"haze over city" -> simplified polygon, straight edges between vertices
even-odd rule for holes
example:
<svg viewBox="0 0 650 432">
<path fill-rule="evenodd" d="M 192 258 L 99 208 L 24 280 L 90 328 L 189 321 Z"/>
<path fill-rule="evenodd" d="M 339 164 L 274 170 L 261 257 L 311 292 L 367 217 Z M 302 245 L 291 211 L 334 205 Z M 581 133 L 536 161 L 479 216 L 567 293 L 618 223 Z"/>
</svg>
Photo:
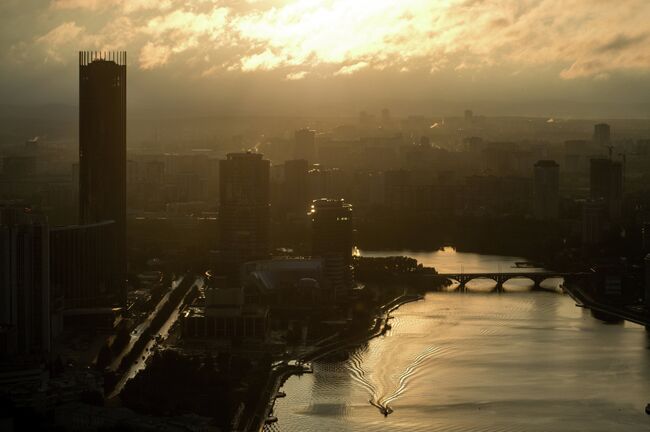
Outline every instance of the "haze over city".
<svg viewBox="0 0 650 432">
<path fill-rule="evenodd" d="M 0 9 L 0 431 L 337 432 L 483 432 L 645 432 L 650 430 L 650 50 L 650 3 L 646 0 L 406 0 L 402 1 L 306 0 L 3 0 Z"/>
</svg>

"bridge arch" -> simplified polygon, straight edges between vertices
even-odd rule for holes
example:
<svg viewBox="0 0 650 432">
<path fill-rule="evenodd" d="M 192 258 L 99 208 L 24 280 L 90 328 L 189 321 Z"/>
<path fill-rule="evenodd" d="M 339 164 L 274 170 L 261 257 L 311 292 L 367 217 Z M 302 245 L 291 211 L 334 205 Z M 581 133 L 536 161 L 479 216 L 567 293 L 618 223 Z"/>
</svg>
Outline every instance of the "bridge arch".
<svg viewBox="0 0 650 432">
<path fill-rule="evenodd" d="M 512 275 L 504 277 L 501 282 L 502 290 L 507 291 L 520 291 L 522 290 L 512 289 L 506 285 L 508 282 L 519 281 L 525 281 L 529 282 L 529 286 L 527 286 L 523 289 L 528 290 L 532 287 L 534 289 L 539 285 L 536 279 L 532 277 L 528 274 L 523 274 L 521 275 Z"/>
</svg>

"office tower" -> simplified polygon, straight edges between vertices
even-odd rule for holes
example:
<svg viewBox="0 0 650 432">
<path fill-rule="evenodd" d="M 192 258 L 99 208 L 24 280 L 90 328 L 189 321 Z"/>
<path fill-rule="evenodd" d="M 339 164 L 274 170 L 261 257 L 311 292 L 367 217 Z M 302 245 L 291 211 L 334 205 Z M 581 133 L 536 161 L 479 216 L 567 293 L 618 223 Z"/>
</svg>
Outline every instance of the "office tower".
<svg viewBox="0 0 650 432">
<path fill-rule="evenodd" d="M 110 260 L 115 266 L 116 283 L 108 289 L 115 291 L 118 304 L 126 305 L 126 99 L 126 52 L 111 53 L 79 52 L 79 111 L 80 219 L 82 224 L 96 223 L 111 220 L 115 221 L 113 240 L 116 246 L 115 256 Z"/>
<path fill-rule="evenodd" d="M 594 131 L 593 140 L 595 145 L 600 146 L 609 146 L 611 141 L 610 140 L 610 125 L 603 123 L 594 125 Z"/>
<path fill-rule="evenodd" d="M 352 261 L 353 233 L 352 216 L 352 206 L 343 200 L 328 199 L 324 198 L 313 201 L 310 214 L 312 225 L 312 256 L 323 258 L 325 263 L 325 276 L 329 281 L 334 301 L 344 299 L 343 293 L 353 285 Z"/>
<path fill-rule="evenodd" d="M 464 113 L 464 118 L 466 122 L 472 122 L 473 120 L 473 111 L 471 110 L 465 110 Z"/>
<path fill-rule="evenodd" d="M 50 350 L 50 283 L 49 260 L 49 228 L 47 219 L 44 215 L 33 213 L 30 209 L 7 207 L 0 207 L 0 358 L 20 358 L 27 361 L 31 358 L 38 363 Z"/>
<path fill-rule="evenodd" d="M 302 159 L 286 161 L 284 165 L 283 199 L 286 213 L 292 215 L 306 215 L 309 210 L 309 181 L 308 174 L 309 164 L 307 160 Z"/>
<path fill-rule="evenodd" d="M 534 214 L 537 219 L 546 220 L 558 219 L 559 209 L 559 166 L 554 160 L 539 160 L 534 167 Z"/>
<path fill-rule="evenodd" d="M 315 162 L 315 131 L 308 129 L 301 129 L 294 132 L 294 159 L 304 159 L 311 163 Z"/>
<path fill-rule="evenodd" d="M 609 159 L 601 158 L 597 159 L 591 159 L 590 170 L 590 197 L 593 199 L 603 199 L 610 219 L 615 220 L 620 218 L 622 209 L 622 166 L 620 162 L 613 161 Z"/>
<path fill-rule="evenodd" d="M 227 159 L 220 162 L 219 171 L 219 185 L 220 191 L 219 220 L 221 264 L 221 272 L 227 276 L 237 278 L 239 271 L 239 266 L 245 262 L 267 258 L 269 253 L 270 195 L 270 184 L 269 180 L 270 164 L 268 160 L 263 159 L 262 154 L 247 152 L 245 153 L 231 153 L 227 155 Z"/>
</svg>

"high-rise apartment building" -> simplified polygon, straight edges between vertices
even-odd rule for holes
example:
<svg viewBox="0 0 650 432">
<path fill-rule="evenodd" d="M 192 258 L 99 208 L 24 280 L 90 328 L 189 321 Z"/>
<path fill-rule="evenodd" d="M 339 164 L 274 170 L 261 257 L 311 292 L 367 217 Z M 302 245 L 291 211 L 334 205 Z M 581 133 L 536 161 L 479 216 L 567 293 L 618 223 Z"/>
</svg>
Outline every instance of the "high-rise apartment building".
<svg viewBox="0 0 650 432">
<path fill-rule="evenodd" d="M 54 227 L 50 228 L 50 247 L 51 255 L 50 259 L 51 287 L 54 298 L 62 298 L 64 310 L 89 308 L 107 307 L 118 302 L 114 288 L 118 282 L 114 273 L 115 263 L 111 261 L 117 254 L 113 240 L 115 221 L 105 221 L 91 224 Z"/>
<path fill-rule="evenodd" d="M 352 206 L 343 200 L 329 199 L 314 200 L 312 206 L 310 214 L 312 223 L 312 256 L 324 258 L 324 273 L 329 282 L 335 299 L 341 299 L 341 294 L 352 287 L 353 283 L 352 260 L 353 234 L 352 215 Z"/>
<path fill-rule="evenodd" d="M 126 301 L 126 108 L 126 52 L 109 53 L 79 52 L 79 164 L 80 220 L 83 225 L 111 220 L 115 222 L 113 240 L 115 244 L 115 255 L 110 261 L 114 263 L 115 285 L 108 288 L 115 292 L 119 304 L 125 305 Z"/>
<path fill-rule="evenodd" d="M 46 217 L 23 208 L 4 207 L 0 209 L 0 358 L 34 358 L 40 361 L 44 355 L 50 352 L 51 341 L 50 332 L 50 282 L 49 259 L 49 225 Z"/>
<path fill-rule="evenodd" d="M 219 209 L 219 231 L 221 272 L 225 274 L 236 278 L 239 273 L 239 266 L 245 262 L 267 258 L 269 253 L 270 197 L 270 186 L 269 182 L 270 164 L 268 160 L 263 159 L 262 154 L 248 152 L 244 153 L 231 153 L 227 155 L 227 159 L 220 162 L 219 171 L 220 204 Z"/>
</svg>

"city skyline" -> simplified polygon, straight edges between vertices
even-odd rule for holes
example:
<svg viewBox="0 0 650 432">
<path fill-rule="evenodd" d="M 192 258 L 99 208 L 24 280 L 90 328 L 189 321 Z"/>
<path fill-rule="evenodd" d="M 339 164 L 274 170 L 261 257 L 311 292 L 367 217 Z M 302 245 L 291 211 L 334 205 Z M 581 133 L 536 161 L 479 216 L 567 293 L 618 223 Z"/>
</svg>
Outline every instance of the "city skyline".
<svg viewBox="0 0 650 432">
<path fill-rule="evenodd" d="M 516 0 L 362 1 L 326 0 L 8 0 L 0 6 L 8 25 L 0 28 L 6 48 L 0 110 L 0 431 L 86 431 L 143 430 L 222 432 L 364 431 L 381 432 L 504 430 L 534 432 L 646 432 L 650 418 L 650 127 L 648 25 L 650 7 L 639 0 L 604 1 Z"/>
</svg>

